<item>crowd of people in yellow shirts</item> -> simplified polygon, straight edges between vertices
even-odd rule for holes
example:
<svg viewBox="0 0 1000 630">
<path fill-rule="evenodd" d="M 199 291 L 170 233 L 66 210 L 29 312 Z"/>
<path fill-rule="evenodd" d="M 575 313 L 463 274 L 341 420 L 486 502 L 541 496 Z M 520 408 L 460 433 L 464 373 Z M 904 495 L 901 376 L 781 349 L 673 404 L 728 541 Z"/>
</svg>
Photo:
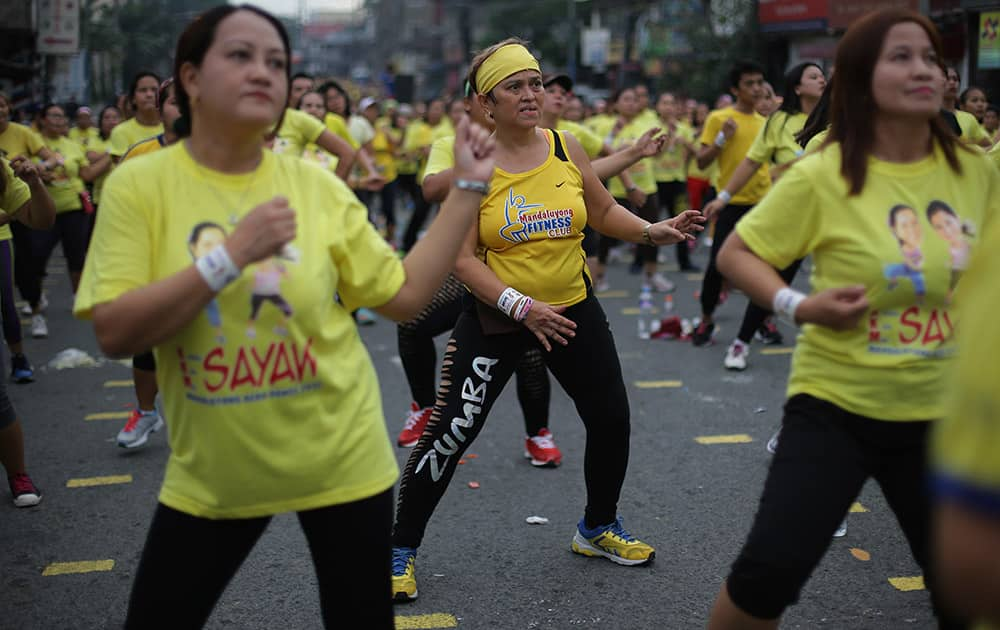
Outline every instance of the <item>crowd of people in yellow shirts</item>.
<svg viewBox="0 0 1000 630">
<path fill-rule="evenodd" d="M 635 243 L 632 266 L 645 292 L 675 289 L 659 266 L 658 246 L 671 245 L 681 270 L 695 272 L 690 252 L 705 221 L 714 221 L 693 344 L 706 346 L 714 336 L 713 314 L 729 283 L 752 299 L 723 365 L 746 370 L 749 342 L 781 343 L 773 316 L 800 326 L 781 432 L 768 445 L 775 454 L 754 523 L 712 610 L 709 628 L 772 628 L 795 600 L 867 478 L 880 483 L 927 578 L 942 628 L 961 628 L 963 614 L 999 621 L 1000 406 L 990 365 L 1000 342 L 990 315 L 1000 306 L 994 280 L 1000 172 L 997 113 L 983 88 L 960 89 L 958 72 L 940 62 L 941 41 L 931 22 L 901 9 L 876 12 L 851 27 L 838 50 L 835 78 L 812 62 L 789 69 L 779 95 L 752 61 L 736 64 L 714 109 L 681 94 L 632 84 L 594 103 L 575 97 L 570 76 L 543 72 L 521 40 L 505 40 L 475 56 L 463 94 L 411 105 L 289 70 L 290 46 L 282 23 L 258 8 L 225 5 L 189 24 L 179 41 L 172 79 L 140 72 L 118 105 L 72 111 L 47 103 L 30 124 L 15 123 L 11 100 L 0 93 L 0 306 L 14 383 L 30 383 L 34 375 L 23 349 L 13 289 L 27 302 L 33 337 L 48 336 L 42 279 L 54 246 L 62 245 L 80 317 L 93 318 L 99 344 L 111 356 L 134 356 L 137 407 L 116 440 L 124 448 L 138 448 L 169 419 L 172 454 L 128 607 L 128 628 L 163 622 L 199 626 L 274 513 L 297 511 L 314 557 L 326 622 L 346 595 L 369 615 L 370 627 L 392 627 L 391 602 L 417 598 L 415 558 L 425 527 L 461 453 L 475 436 L 515 366 L 532 351 L 569 388 L 587 428 L 587 504 L 572 541 L 573 552 L 630 566 L 652 562 L 655 548 L 624 529 L 616 505 L 628 460 L 629 404 L 599 298 L 610 286 L 605 267 L 620 241 Z M 414 449 L 406 467 L 393 532 L 392 489 L 398 478 L 373 369 L 354 327 L 380 315 L 403 323 L 424 317 L 456 279 L 467 287 L 449 320 L 455 331 L 442 374 L 471 383 L 418 406 L 398 443 Z M 25 471 L 21 423 L 0 386 L 0 455 L 17 507 L 37 506 L 42 495 Z M 371 545 L 354 553 L 337 544 L 335 532 L 348 522 L 371 533 Z M 185 572 L 192 559 L 210 552 L 224 559 L 196 579 Z M 804 258 L 813 258 L 809 295 L 790 287 Z M 557 465 L 561 457 L 545 427 L 541 463 Z M 931 497 L 938 498 L 939 530 L 931 531 Z M 405 230 L 397 230 L 397 210 L 411 215 Z M 531 269 L 536 260 L 555 260 L 553 269 Z M 953 335 L 961 311 L 964 336 Z M 438 217 L 423 229 L 438 201 Z"/>
</svg>

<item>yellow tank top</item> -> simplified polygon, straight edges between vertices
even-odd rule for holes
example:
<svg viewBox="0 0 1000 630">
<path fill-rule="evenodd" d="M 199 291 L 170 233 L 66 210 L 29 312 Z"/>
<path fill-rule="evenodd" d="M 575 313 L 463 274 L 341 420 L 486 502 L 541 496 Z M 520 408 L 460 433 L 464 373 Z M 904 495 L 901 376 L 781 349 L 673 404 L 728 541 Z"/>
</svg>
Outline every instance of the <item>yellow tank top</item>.
<svg viewBox="0 0 1000 630">
<path fill-rule="evenodd" d="M 482 260 L 506 284 L 534 298 L 556 306 L 576 304 L 586 298 L 589 278 L 581 245 L 588 215 L 584 201 L 582 175 L 568 155 L 562 133 L 543 130 L 549 142 L 549 156 L 540 166 L 522 173 L 512 173 L 496 168 L 487 194 L 481 204 L 479 222 L 479 249 Z"/>
</svg>

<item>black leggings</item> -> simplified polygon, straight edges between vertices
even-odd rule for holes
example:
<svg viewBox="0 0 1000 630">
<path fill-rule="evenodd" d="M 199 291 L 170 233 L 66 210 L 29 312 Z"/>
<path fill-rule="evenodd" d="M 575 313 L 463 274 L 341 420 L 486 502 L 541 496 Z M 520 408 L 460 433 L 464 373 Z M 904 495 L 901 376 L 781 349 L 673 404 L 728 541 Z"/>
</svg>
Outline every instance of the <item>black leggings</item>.
<svg viewBox="0 0 1000 630">
<path fill-rule="evenodd" d="M 0 316 L 2 316 L 2 323 L 4 339 L 9 344 L 15 344 L 22 341 L 22 333 L 19 314 L 15 304 L 14 287 L 14 278 L 15 268 L 13 247 L 11 238 L 0 241 Z"/>
<path fill-rule="evenodd" d="M 784 411 L 781 438 L 769 470 L 753 526 L 727 580 L 727 590 L 733 602 L 745 612 L 760 619 L 774 619 L 797 600 L 800 591 L 830 545 L 833 534 L 868 478 L 875 478 L 899 523 L 917 563 L 924 571 L 939 616 L 929 560 L 931 514 L 927 478 L 926 450 L 930 421 L 911 422 L 883 421 L 852 414 L 833 404 L 808 395 L 796 395 L 787 401 Z M 963 627 L 952 620 L 942 620 L 942 627 L 955 628 Z"/>
<path fill-rule="evenodd" d="M 61 242 L 69 273 L 78 273 L 82 271 L 86 255 L 89 230 L 89 216 L 81 210 L 73 210 L 57 213 L 53 227 L 45 230 L 36 230 L 32 232 L 32 258 L 31 262 L 32 274 L 31 281 L 27 287 L 22 287 L 26 301 L 33 307 L 37 306 L 42 294 L 42 283 L 50 256 L 56 245 Z"/>
<path fill-rule="evenodd" d="M 755 333 L 763 323 L 766 318 L 772 314 L 772 310 L 761 307 L 752 300 L 750 300 L 746 308 L 740 330 L 737 338 L 747 344 L 751 343 Z M 802 263 L 803 258 L 795 261 L 785 269 L 779 271 L 779 274 L 787 284 L 791 284 Z"/>
<path fill-rule="evenodd" d="M 672 181 L 668 182 L 657 182 L 659 203 L 668 217 L 675 216 L 686 208 L 688 204 L 688 194 L 686 181 Z M 677 243 L 675 247 L 677 262 L 682 270 L 691 267 L 690 256 L 690 248 L 686 240 Z"/>
<path fill-rule="evenodd" d="M 423 436 L 411 453 L 401 480 L 393 542 L 395 546 L 418 547 L 434 509 L 443 495 L 462 455 L 480 432 L 493 404 L 502 391 L 524 351 L 539 346 L 537 339 L 526 329 L 504 334 L 485 335 L 474 310 L 470 306 L 462 313 L 453 332 L 443 364 L 438 401 Z M 584 524 L 590 528 L 615 521 L 618 501 L 628 462 L 630 428 L 628 399 L 612 334 L 606 317 L 597 299 L 591 295 L 583 301 L 566 309 L 562 315 L 577 323 L 576 336 L 566 347 L 555 343 L 552 350 L 542 355 L 548 367 L 574 402 L 587 430 L 584 465 L 587 500 Z"/>
<path fill-rule="evenodd" d="M 615 198 L 616 202 L 648 222 L 653 223 L 659 221 L 660 210 L 657 192 L 647 195 L 646 203 L 637 210 L 629 200 L 624 198 Z M 635 264 L 641 264 L 648 261 L 657 261 L 658 246 L 642 245 L 637 245 L 635 255 Z M 610 249 L 619 242 L 617 239 L 601 234 L 598 249 L 598 262 L 606 265 Z"/>
<path fill-rule="evenodd" d="M 718 304 L 722 286 L 723 278 L 716 266 L 716 258 L 720 248 L 737 223 L 753 206 L 731 204 L 722 209 L 717 215 L 710 256 L 703 279 L 700 298 L 703 314 L 709 316 L 713 314 Z"/>
<path fill-rule="evenodd" d="M 125 629 L 190 629 L 203 627 L 222 593 L 269 523 L 270 517 L 227 520 L 213 520 L 191 516 L 159 504 L 153 518 L 132 589 Z M 389 629 L 395 628 L 391 597 L 391 565 L 390 526 L 392 515 L 392 489 L 375 496 L 353 502 L 298 513 L 299 522 L 307 538 L 318 580 L 324 627 L 338 627 L 345 610 L 351 610 L 359 627 Z M 342 544 L 349 532 L 364 532 L 364 544 Z"/>
<path fill-rule="evenodd" d="M 399 184 L 403 191 L 411 197 L 414 205 L 414 209 L 402 240 L 402 251 L 409 251 L 416 242 L 420 230 L 423 226 L 432 209 L 432 204 L 424 199 L 422 188 L 417 182 L 416 174 L 399 174 L 398 179 Z"/>
<path fill-rule="evenodd" d="M 435 378 L 437 372 L 436 349 L 432 339 L 454 328 L 463 309 L 462 302 L 467 290 L 453 275 L 449 275 L 445 282 L 422 312 L 412 320 L 398 324 L 397 331 L 398 347 L 403 368 L 414 400 L 420 408 L 432 407 L 436 401 Z M 551 394 L 551 387 L 540 348 L 531 348 L 524 352 L 515 369 L 518 399 L 523 411 L 526 435 L 533 436 L 548 425 L 548 413 Z"/>
</svg>

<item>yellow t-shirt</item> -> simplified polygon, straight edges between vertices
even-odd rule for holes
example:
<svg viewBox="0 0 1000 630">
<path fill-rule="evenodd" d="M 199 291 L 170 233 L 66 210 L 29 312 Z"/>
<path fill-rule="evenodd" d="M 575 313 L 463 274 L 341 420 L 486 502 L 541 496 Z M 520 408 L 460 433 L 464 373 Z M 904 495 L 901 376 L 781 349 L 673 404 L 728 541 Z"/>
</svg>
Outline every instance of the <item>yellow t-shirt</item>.
<svg viewBox="0 0 1000 630">
<path fill-rule="evenodd" d="M 164 147 L 166 143 L 164 135 L 161 134 L 155 137 L 148 138 L 132 146 L 121 158 L 122 162 L 155 152 Z"/>
<path fill-rule="evenodd" d="M 283 122 L 272 147 L 272 151 L 276 153 L 286 153 L 300 158 L 307 145 L 316 141 L 325 129 L 324 123 L 308 113 L 298 110 L 286 108 Z"/>
<path fill-rule="evenodd" d="M 544 130 L 549 143 L 549 156 L 541 165 L 522 173 L 511 173 L 495 167 L 489 191 L 481 203 L 479 221 L 479 248 L 482 259 L 503 283 L 537 299 L 555 306 L 576 304 L 586 298 L 584 274 L 588 274 L 581 245 L 587 220 L 587 212 L 583 197 L 582 175 L 570 158 L 565 161 L 556 156 L 553 135 L 561 132 Z M 564 147 L 566 139 L 559 137 Z"/>
<path fill-rule="evenodd" d="M 152 126 L 141 125 L 136 118 L 132 118 L 114 127 L 110 135 L 111 155 L 119 158 L 125 154 L 130 147 L 144 140 L 165 133 L 162 123 Z"/>
<path fill-rule="evenodd" d="M 302 154 L 302 159 L 308 160 L 317 163 L 325 170 L 335 172 L 339 163 L 339 157 L 331 154 L 315 144 L 309 142 L 306 146 Z"/>
<path fill-rule="evenodd" d="M 840 176 L 841 155 L 838 143 L 794 163 L 760 204 L 738 223 L 736 230 L 751 250 L 775 268 L 785 268 L 795 260 L 811 254 L 814 261 L 811 285 L 814 292 L 857 284 L 866 285 L 870 308 L 856 329 L 840 332 L 812 324 L 804 325 L 794 352 L 787 396 L 805 393 L 830 402 L 852 413 L 884 420 L 927 420 L 943 417 L 943 395 L 954 352 L 953 332 L 958 323 L 951 302 L 954 289 L 979 234 L 1000 209 L 1000 174 L 981 155 L 959 150 L 962 175 L 953 173 L 939 150 L 917 163 L 896 164 L 870 159 L 865 187 L 860 195 L 848 197 L 847 182 Z"/>
<path fill-rule="evenodd" d="M 454 136 L 450 136 L 435 140 L 432 145 L 424 171 L 420 178 L 421 185 L 426 177 L 436 174 L 454 167 Z"/>
<path fill-rule="evenodd" d="M 435 140 L 449 136 L 454 137 L 455 133 L 455 130 L 449 118 L 444 117 L 437 125 L 431 128 L 432 132 L 432 139 Z"/>
<path fill-rule="evenodd" d="M 654 174 L 657 182 L 685 181 L 687 177 L 687 152 L 684 145 L 680 140 L 690 143 L 694 142 L 694 131 L 687 123 L 677 122 L 674 134 L 677 139 L 672 147 L 665 147 L 661 153 L 654 158 Z M 657 125 L 666 130 L 669 123 L 658 121 Z"/>
<path fill-rule="evenodd" d="M 394 297 L 406 278 L 400 261 L 367 220 L 367 212 L 342 181 L 308 161 L 264 150 L 259 167 L 249 174 L 227 175 L 197 165 L 182 142 L 117 167 L 105 184 L 104 199 L 74 308 L 76 316 L 89 317 L 94 306 L 187 269 L 194 258 L 221 241 L 253 207 L 282 194 L 297 213 L 298 234 L 280 256 L 250 266 L 195 318 L 154 349 L 171 450 L 159 500 L 169 507 L 203 518 L 248 518 L 355 501 L 382 492 L 394 484 L 399 472 L 386 429 L 375 371 L 349 313 L 355 308 L 380 306 Z"/>
<path fill-rule="evenodd" d="M 332 112 L 328 112 L 323 121 L 327 129 L 332 133 L 340 137 L 349 143 L 354 150 L 358 149 L 360 145 L 357 142 L 351 135 L 348 129 L 345 119 L 341 116 Z"/>
<path fill-rule="evenodd" d="M 766 121 L 764 117 L 755 112 L 747 114 L 738 111 L 731 106 L 723 109 L 713 111 L 708 115 L 700 140 L 701 145 L 711 146 L 726 120 L 732 118 L 737 124 L 737 131 L 726 143 L 716 159 L 719 166 L 717 181 L 719 185 L 723 185 L 730 180 L 735 170 L 746 156 L 758 134 Z M 730 203 L 737 205 L 753 205 L 760 201 L 770 188 L 770 175 L 766 164 L 757 170 L 748 183 L 737 193 L 733 195 Z"/>
<path fill-rule="evenodd" d="M 31 157 L 37 155 L 44 145 L 41 136 L 28 126 L 11 122 L 3 133 L 0 133 L 0 157 L 5 157 L 9 160 L 19 156 Z"/>
<path fill-rule="evenodd" d="M 805 153 L 804 149 L 796 142 L 795 135 L 801 131 L 808 117 L 805 113 L 790 114 L 779 110 L 770 116 L 756 137 L 748 152 L 746 157 L 761 164 L 771 164 L 782 165 L 793 161 Z"/>
<path fill-rule="evenodd" d="M 653 158 L 642 158 L 626 170 L 635 185 L 643 192 L 648 195 L 657 193 L 657 186 L 654 173 L 655 163 Z M 648 118 L 636 117 L 622 128 L 614 140 L 612 148 L 617 151 L 630 145 L 650 129 L 659 125 L 650 122 Z M 627 192 L 621 178 L 617 176 L 610 179 L 608 189 L 615 198 L 623 199 L 627 197 Z"/>
<path fill-rule="evenodd" d="M 558 130 L 570 132 L 579 142 L 589 158 L 593 159 L 599 156 L 603 148 L 603 138 L 581 124 L 571 121 L 560 119 L 556 127 Z"/>
<path fill-rule="evenodd" d="M 401 151 L 408 154 L 415 155 L 422 151 L 423 149 L 432 145 L 435 140 L 433 129 L 423 121 L 412 121 L 408 126 L 407 131 L 404 137 Z M 424 177 L 424 171 L 428 161 L 422 157 L 418 160 L 416 173 L 418 181 L 422 182 Z"/>
<path fill-rule="evenodd" d="M 80 168 L 89 164 L 81 146 L 63 135 L 55 139 L 49 138 L 42 138 L 46 147 L 59 155 L 60 165 L 53 169 L 54 179 L 45 186 L 53 200 L 57 213 L 79 210 L 82 208 L 81 192 L 85 190 L 85 184 L 79 175 Z"/>
<path fill-rule="evenodd" d="M 614 126 L 616 121 L 616 117 L 608 114 L 598 114 L 586 119 L 582 124 L 599 136 L 602 140 L 606 138 Z"/>
<path fill-rule="evenodd" d="M 1000 349 L 1000 330 L 995 323 L 995 316 L 1000 305 L 1000 292 L 995 284 L 1000 270 L 1000 258 L 996 254 L 1000 245 L 1000 223 L 991 228 L 963 279 L 960 291 L 962 332 L 958 345 L 959 350 L 951 376 L 945 416 L 935 429 L 932 452 L 935 471 L 935 486 L 939 494 L 963 504 L 969 508 L 1000 517 L 1000 371 L 995 358 Z"/>
<path fill-rule="evenodd" d="M 826 140 L 829 134 L 829 128 L 821 131 L 811 138 L 807 143 L 805 147 L 805 151 L 807 154 L 816 152 Z"/>
<path fill-rule="evenodd" d="M 31 198 L 30 187 L 15 175 L 6 158 L 0 158 L 0 167 L 4 172 L 5 188 L 3 193 L 0 197 L 0 212 L 6 215 L 16 213 Z M 9 240 L 13 237 L 8 222 L 0 227 L 0 241 Z"/>
<path fill-rule="evenodd" d="M 90 148 L 92 142 L 100 138 L 98 127 L 92 126 L 83 131 L 78 127 L 74 127 L 69 130 L 68 137 L 79 144 L 84 148 L 85 152 Z"/>
<path fill-rule="evenodd" d="M 998 143 L 988 152 L 988 156 L 997 167 L 1000 170 L 1000 143 Z"/>
<path fill-rule="evenodd" d="M 387 132 L 383 127 L 376 130 L 375 135 L 372 141 L 372 148 L 374 155 L 374 162 L 379 172 L 385 179 L 386 183 L 392 182 L 397 178 L 397 174 L 395 160 L 395 151 L 387 136 Z"/>
<path fill-rule="evenodd" d="M 972 143 L 977 144 L 984 140 L 991 141 L 990 136 L 978 121 L 973 114 L 960 110 L 955 110 L 954 112 L 962 132 L 961 137 L 965 140 Z"/>
<path fill-rule="evenodd" d="M 110 138 L 106 140 L 98 136 L 91 140 L 85 150 L 85 155 L 90 152 L 95 152 L 101 154 L 109 153 L 110 149 Z M 109 169 L 95 179 L 92 186 L 93 196 L 93 201 L 95 205 L 99 205 L 104 183 L 107 177 L 110 173 Z"/>
</svg>

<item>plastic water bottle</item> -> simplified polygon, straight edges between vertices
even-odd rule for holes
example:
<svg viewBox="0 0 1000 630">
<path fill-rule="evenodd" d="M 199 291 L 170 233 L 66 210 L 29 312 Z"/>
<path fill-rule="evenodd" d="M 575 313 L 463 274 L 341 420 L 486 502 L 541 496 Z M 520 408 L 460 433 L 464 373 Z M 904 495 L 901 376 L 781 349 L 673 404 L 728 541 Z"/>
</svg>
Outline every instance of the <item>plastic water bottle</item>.
<svg viewBox="0 0 1000 630">
<path fill-rule="evenodd" d="M 672 294 L 667 294 L 664 298 L 664 302 L 663 309 L 664 317 L 668 317 L 673 314 L 674 307 L 673 298 Z"/>
<path fill-rule="evenodd" d="M 640 339 L 650 339 L 650 331 L 649 320 L 652 315 L 652 292 L 649 286 L 644 285 L 641 290 L 639 300 L 638 335 Z"/>
</svg>

